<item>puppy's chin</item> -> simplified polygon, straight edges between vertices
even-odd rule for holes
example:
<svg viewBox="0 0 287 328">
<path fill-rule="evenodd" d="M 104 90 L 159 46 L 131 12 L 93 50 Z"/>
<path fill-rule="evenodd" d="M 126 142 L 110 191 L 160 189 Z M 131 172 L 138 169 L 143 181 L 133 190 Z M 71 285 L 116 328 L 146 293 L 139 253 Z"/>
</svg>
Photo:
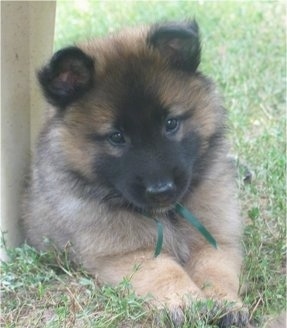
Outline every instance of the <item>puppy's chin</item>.
<svg viewBox="0 0 287 328">
<path fill-rule="evenodd" d="M 153 217 L 166 215 L 166 214 L 174 209 L 177 203 L 181 201 L 184 196 L 184 192 L 178 195 L 174 195 L 171 199 L 162 201 L 149 201 L 136 197 L 131 194 L 126 194 L 122 193 L 118 190 L 109 191 L 101 201 L 110 207 L 109 208 L 116 210 L 124 209 L 131 212 L 135 212 L 149 216 Z"/>
<path fill-rule="evenodd" d="M 134 210 L 147 216 L 153 217 L 166 215 L 169 212 L 174 209 L 177 202 L 171 202 L 169 203 L 160 203 L 154 204 L 156 203 L 148 204 L 135 204 L 133 203 L 128 206 L 129 209 L 134 208 Z"/>
<path fill-rule="evenodd" d="M 169 214 L 167 213 L 174 209 L 175 205 L 176 204 L 172 204 L 168 207 L 163 207 L 153 208 L 149 208 L 146 213 L 147 213 L 148 216 L 155 218 L 158 216 L 161 216 Z"/>
<path fill-rule="evenodd" d="M 110 207 L 111 206 L 116 210 L 123 209 L 129 211 L 135 212 L 151 217 L 162 216 L 167 214 L 167 213 L 175 208 L 176 202 L 161 204 L 160 203 L 156 204 L 144 204 L 137 202 L 132 201 L 121 198 L 116 199 L 111 199 L 108 202 Z"/>
<path fill-rule="evenodd" d="M 151 217 L 162 216 L 166 215 L 169 212 L 175 209 L 176 204 L 180 202 L 183 198 L 184 197 L 184 193 L 181 194 L 173 197 L 172 198 L 172 199 L 164 201 L 157 201 L 159 202 L 154 201 L 150 202 L 146 200 L 136 199 L 132 197 L 128 198 L 122 195 L 122 201 L 123 207 L 124 207 L 128 210 L 137 212 Z"/>
</svg>

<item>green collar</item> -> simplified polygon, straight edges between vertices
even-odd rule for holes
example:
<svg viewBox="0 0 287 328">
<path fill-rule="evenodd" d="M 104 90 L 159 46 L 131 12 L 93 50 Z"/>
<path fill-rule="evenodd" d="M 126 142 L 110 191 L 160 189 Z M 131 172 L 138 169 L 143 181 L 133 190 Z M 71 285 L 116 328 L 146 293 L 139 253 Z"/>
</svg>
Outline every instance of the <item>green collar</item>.
<svg viewBox="0 0 287 328">
<path fill-rule="evenodd" d="M 177 203 L 175 207 L 175 210 L 177 214 L 178 214 L 182 217 L 199 231 L 210 244 L 216 249 L 217 249 L 217 243 L 213 236 L 210 233 L 187 208 L 182 205 L 178 203 Z M 162 248 L 163 240 L 163 226 L 161 222 L 157 219 L 153 218 L 157 225 L 157 240 L 154 255 L 156 258 L 160 253 Z"/>
</svg>

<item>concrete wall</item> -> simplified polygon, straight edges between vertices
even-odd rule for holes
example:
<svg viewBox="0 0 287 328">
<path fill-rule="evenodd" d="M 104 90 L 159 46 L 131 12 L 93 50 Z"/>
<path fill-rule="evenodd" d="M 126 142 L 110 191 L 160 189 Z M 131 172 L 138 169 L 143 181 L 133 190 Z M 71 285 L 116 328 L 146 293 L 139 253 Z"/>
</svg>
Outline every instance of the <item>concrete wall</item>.
<svg viewBox="0 0 287 328">
<path fill-rule="evenodd" d="M 7 246 L 12 247 L 19 245 L 23 240 L 18 226 L 21 192 L 24 180 L 29 164 L 29 160 L 35 137 L 37 135 L 44 107 L 36 81 L 35 72 L 51 55 L 53 47 L 54 29 L 56 2 L 52 1 L 1 1 L 1 8 L 1 167 L 1 204 L 0 208 L 1 222 L 1 230 L 4 234 Z M 5 259 L 5 254 L 2 249 L 0 256 Z"/>
</svg>

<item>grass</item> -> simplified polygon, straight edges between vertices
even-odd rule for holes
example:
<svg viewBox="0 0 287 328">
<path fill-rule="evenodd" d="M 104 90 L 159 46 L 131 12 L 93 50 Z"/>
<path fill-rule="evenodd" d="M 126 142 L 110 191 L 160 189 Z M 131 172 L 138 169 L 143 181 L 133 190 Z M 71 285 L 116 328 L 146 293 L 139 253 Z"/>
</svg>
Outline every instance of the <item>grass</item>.
<svg viewBox="0 0 287 328">
<path fill-rule="evenodd" d="M 79 268 L 73 268 L 64 254 L 60 254 L 56 252 L 39 253 L 29 246 L 25 244 L 23 247 L 8 251 L 11 261 L 2 264 L 2 277 L 1 281 L 2 301 L 2 311 L 3 315 L 0 322 L 2 327 L 80 327 L 95 327 L 99 328 L 114 327 L 121 327 L 125 328 L 132 327 L 173 327 L 171 320 L 166 312 L 159 313 L 147 308 L 148 298 L 144 299 L 137 298 L 126 278 L 116 287 L 105 286 L 99 287 L 95 279 Z M 192 305 L 187 315 L 183 328 L 191 327 L 191 322 L 196 319 L 197 327 L 206 327 L 205 323 L 211 314 L 215 317 L 214 321 L 219 320 L 223 313 L 220 309 L 214 310 L 214 305 L 211 301 Z M 203 307 L 206 311 L 204 316 L 200 313 Z"/>
<path fill-rule="evenodd" d="M 55 49 L 76 41 L 116 30 L 123 26 L 154 22 L 158 20 L 174 20 L 195 16 L 201 27 L 203 43 L 203 54 L 201 70 L 215 80 L 224 96 L 230 119 L 230 137 L 236 157 L 251 170 L 253 175 L 251 183 L 243 183 L 243 171 L 239 173 L 238 184 L 243 216 L 246 222 L 243 244 L 245 259 L 242 271 L 242 296 L 250 311 L 250 316 L 255 326 L 262 327 L 268 318 L 275 316 L 286 308 L 286 175 L 285 103 L 286 91 L 286 46 L 284 29 L 285 7 L 283 2 L 268 1 L 239 2 L 229 1 L 224 2 L 144 1 L 116 2 L 106 1 L 95 2 L 82 0 L 77 2 L 58 2 Z M 115 289 L 108 286 L 99 288 L 93 278 L 85 273 L 70 266 L 63 255 L 55 254 L 39 254 L 29 246 L 9 251 L 12 261 L 3 264 L 1 270 L 2 308 L 1 327 L 147 327 L 160 326 L 160 321 L 155 313 L 145 310 L 145 300 L 136 298 L 127 280 Z M 184 327 L 216 327 L 216 323 L 207 325 L 207 318 L 200 318 L 200 309 L 195 306 L 187 316 Z M 168 324 L 168 317 L 164 313 L 161 322 Z"/>
</svg>

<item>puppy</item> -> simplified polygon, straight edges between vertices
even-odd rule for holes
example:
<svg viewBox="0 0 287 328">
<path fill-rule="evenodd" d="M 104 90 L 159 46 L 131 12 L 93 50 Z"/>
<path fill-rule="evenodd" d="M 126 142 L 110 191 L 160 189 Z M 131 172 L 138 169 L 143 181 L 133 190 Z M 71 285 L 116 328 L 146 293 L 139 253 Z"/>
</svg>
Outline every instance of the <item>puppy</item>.
<svg viewBox="0 0 287 328">
<path fill-rule="evenodd" d="M 81 264 L 104 283 L 117 284 L 126 276 L 130 277 L 132 285 L 138 295 L 152 295 L 154 304 L 159 307 L 167 306 L 174 318 L 179 318 L 182 309 L 193 301 L 210 298 L 220 302 L 227 300 L 237 302 L 233 312 L 223 318 L 222 326 L 246 326 L 248 317 L 240 310 L 241 302 L 238 296 L 240 267 L 242 259 L 240 244 L 242 225 L 235 196 L 234 169 L 228 157 L 228 146 L 225 138 L 226 114 L 213 82 L 198 71 L 201 50 L 198 25 L 195 21 L 185 22 L 160 24 L 129 30 L 58 51 L 38 74 L 43 93 L 49 105 L 46 120 L 40 133 L 32 165 L 30 181 L 26 190 L 23 208 L 23 223 L 28 243 L 40 250 L 45 249 L 47 238 L 60 249 L 64 249 L 69 242 L 71 246 L 69 254 L 72 260 Z M 214 249 L 196 229 L 174 210 L 178 202 L 187 208 L 215 238 L 218 248 Z M 154 257 L 154 250 L 159 241 L 158 223 L 162 227 L 163 243 L 158 256 Z"/>
</svg>

